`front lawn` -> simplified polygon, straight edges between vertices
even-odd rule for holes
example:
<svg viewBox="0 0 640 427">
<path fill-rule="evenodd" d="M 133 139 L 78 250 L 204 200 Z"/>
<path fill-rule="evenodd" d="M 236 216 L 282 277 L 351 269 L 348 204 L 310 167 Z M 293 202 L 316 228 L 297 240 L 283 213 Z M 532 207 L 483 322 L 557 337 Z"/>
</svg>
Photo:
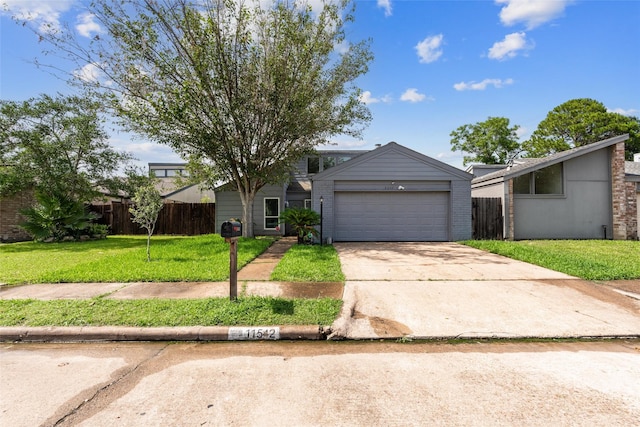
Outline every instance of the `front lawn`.
<svg viewBox="0 0 640 427">
<path fill-rule="evenodd" d="M 82 242 L 50 243 L 27 242 L 10 244 L 0 244 L 0 283 L 14 284 L 31 283 L 168 281 L 223 281 L 229 278 L 229 245 L 218 234 L 197 236 L 153 236 L 151 243 L 151 262 L 146 262 L 146 236 L 110 236 L 104 240 Z M 263 252 L 272 243 L 273 239 L 242 239 L 238 241 L 238 269 Z"/>
<path fill-rule="evenodd" d="M 303 282 L 340 282 L 346 280 L 342 271 L 338 255 L 334 247 L 330 245 L 295 245 L 288 250 L 271 275 L 271 280 L 276 281 Z"/>
<path fill-rule="evenodd" d="M 543 240 L 521 241 L 505 241 L 475 240 L 462 242 L 466 245 L 561 272 L 588 280 L 607 280 L 640 279 L 640 241 L 586 240 Z"/>
</svg>

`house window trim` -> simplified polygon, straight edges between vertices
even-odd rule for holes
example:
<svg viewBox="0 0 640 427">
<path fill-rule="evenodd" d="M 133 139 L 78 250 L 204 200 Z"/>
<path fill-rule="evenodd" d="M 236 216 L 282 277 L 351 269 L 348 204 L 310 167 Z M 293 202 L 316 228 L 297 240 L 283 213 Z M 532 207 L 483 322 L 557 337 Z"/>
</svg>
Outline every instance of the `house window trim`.
<svg viewBox="0 0 640 427">
<path fill-rule="evenodd" d="M 263 224 L 264 230 L 268 230 L 277 231 L 280 225 L 279 221 L 275 227 L 269 228 L 267 226 L 267 219 L 275 218 L 279 218 L 281 209 L 280 202 L 280 197 L 264 197 L 263 202 Z M 278 215 L 276 216 L 271 215 L 267 216 L 266 208 L 267 204 L 267 200 L 277 200 L 278 211 Z"/>
<path fill-rule="evenodd" d="M 304 199 L 303 205 L 305 209 L 312 209 L 312 199 L 308 198 L 310 199 Z"/>
</svg>

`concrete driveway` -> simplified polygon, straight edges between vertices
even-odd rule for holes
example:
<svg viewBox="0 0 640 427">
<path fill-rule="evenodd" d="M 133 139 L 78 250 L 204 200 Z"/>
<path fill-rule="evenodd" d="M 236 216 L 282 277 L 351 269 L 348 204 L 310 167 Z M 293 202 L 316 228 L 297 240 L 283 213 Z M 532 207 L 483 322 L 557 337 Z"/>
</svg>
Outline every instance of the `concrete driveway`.
<svg viewBox="0 0 640 427">
<path fill-rule="evenodd" d="M 640 336 L 640 302 L 605 287 L 560 273 L 453 243 L 335 243 L 346 278 L 343 309 L 339 318 L 332 326 L 332 338 L 367 339 L 412 337 L 416 338 L 521 337 L 591 337 Z"/>
</svg>

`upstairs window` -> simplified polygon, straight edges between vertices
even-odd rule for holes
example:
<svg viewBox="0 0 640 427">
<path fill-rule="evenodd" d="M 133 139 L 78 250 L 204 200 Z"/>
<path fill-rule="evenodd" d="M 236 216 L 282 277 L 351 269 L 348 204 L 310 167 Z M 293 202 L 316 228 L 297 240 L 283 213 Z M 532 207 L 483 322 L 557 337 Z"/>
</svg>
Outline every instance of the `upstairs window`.
<svg viewBox="0 0 640 427">
<path fill-rule="evenodd" d="M 330 168 L 336 165 L 336 161 L 335 157 L 324 157 L 323 160 L 323 170 L 329 169 Z"/>
<path fill-rule="evenodd" d="M 514 178 L 514 194 L 549 195 L 563 195 L 563 172 L 562 163 L 560 163 Z"/>
<path fill-rule="evenodd" d="M 307 171 L 309 174 L 318 173 L 320 170 L 320 159 L 317 157 L 309 157 L 307 160 Z"/>
</svg>

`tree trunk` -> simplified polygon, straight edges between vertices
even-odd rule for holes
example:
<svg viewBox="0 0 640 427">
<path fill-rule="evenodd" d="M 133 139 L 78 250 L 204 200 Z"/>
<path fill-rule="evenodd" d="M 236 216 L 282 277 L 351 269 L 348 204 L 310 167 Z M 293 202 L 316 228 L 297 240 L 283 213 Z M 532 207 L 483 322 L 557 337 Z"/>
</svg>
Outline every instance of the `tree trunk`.
<svg viewBox="0 0 640 427">
<path fill-rule="evenodd" d="M 147 262 L 149 262 L 151 261 L 150 254 L 150 241 L 152 232 L 151 230 L 148 234 L 147 239 Z"/>
<path fill-rule="evenodd" d="M 242 221 L 242 229 L 243 237 L 254 238 L 253 215 L 253 208 L 255 196 L 255 193 L 250 191 L 246 193 L 239 189 L 240 198 L 242 203 L 243 208 Z"/>
</svg>

